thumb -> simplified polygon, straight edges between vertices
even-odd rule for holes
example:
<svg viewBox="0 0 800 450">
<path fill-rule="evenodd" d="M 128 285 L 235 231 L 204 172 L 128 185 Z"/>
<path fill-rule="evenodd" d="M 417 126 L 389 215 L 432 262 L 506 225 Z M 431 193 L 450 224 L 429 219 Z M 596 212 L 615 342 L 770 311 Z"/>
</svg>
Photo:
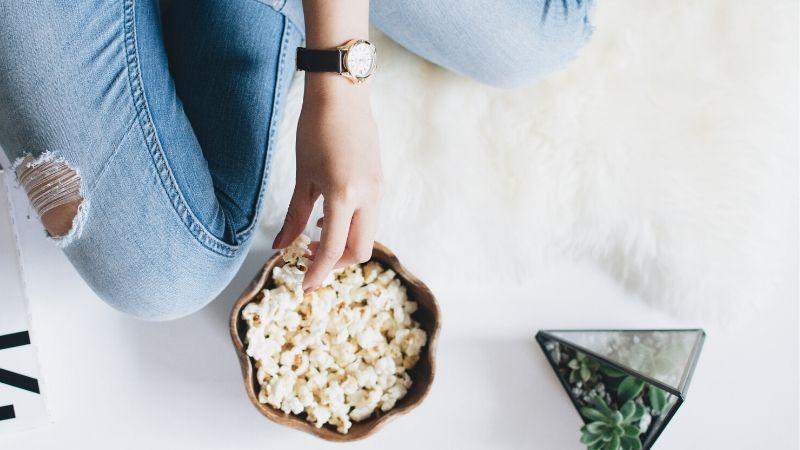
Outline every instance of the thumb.
<svg viewBox="0 0 800 450">
<path fill-rule="evenodd" d="M 308 187 L 296 185 L 287 212 L 283 226 L 277 235 L 271 248 L 276 249 L 285 247 L 295 240 L 304 230 L 313 208 L 315 202 L 319 195 L 315 193 Z"/>
</svg>

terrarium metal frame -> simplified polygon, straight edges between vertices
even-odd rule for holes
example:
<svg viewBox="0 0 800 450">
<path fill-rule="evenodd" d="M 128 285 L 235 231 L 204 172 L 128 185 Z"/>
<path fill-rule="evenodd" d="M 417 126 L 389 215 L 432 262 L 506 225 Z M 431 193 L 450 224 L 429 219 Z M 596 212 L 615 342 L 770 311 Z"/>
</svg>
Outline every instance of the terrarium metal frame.
<svg viewBox="0 0 800 450">
<path fill-rule="evenodd" d="M 553 360 L 545 346 L 548 340 L 582 353 L 612 368 L 640 379 L 649 384 L 665 391 L 675 397 L 675 402 L 664 417 L 659 427 L 642 444 L 642 450 L 647 450 L 651 448 L 685 400 L 686 393 L 694 372 L 706 335 L 704 330 L 700 329 L 553 329 L 538 331 L 535 337 L 547 360 L 580 416 L 585 425 L 590 422 L 579 412 L 583 406 L 573 392 L 572 387 L 560 374 L 558 365 Z M 568 333 L 578 333 L 582 332 L 591 333 L 661 332 L 698 332 L 699 336 L 692 349 L 687 363 L 688 369 L 680 384 L 683 390 L 679 390 L 629 367 L 626 367 L 582 346 L 567 341 L 552 334 L 561 332 Z"/>
</svg>

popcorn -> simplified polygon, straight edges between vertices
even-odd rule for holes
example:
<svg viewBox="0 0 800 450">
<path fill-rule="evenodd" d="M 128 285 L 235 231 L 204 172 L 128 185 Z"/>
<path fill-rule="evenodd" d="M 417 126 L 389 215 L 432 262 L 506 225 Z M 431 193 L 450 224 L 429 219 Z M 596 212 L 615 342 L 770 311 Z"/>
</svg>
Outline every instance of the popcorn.
<svg viewBox="0 0 800 450">
<path fill-rule="evenodd" d="M 259 402 L 268 404 L 288 414 L 303 415 L 318 428 L 329 424 L 345 435 L 354 422 L 367 419 L 378 411 L 389 411 L 406 395 L 412 383 L 407 371 L 416 364 L 427 341 L 427 334 L 411 316 L 418 308 L 417 303 L 408 300 L 406 290 L 394 272 L 373 261 L 332 271 L 319 289 L 308 294 L 302 292 L 303 277 L 311 263 L 308 250 L 309 238 L 302 236 L 280 253 L 285 265 L 272 269 L 275 287 L 263 290 L 260 299 L 245 306 L 240 313 L 249 326 L 246 334 L 247 354 L 255 360 L 256 376 L 261 388 L 258 397 Z"/>
<path fill-rule="evenodd" d="M 284 413 L 288 413 L 299 414 L 303 412 L 304 406 L 300 400 L 296 397 L 290 397 L 285 399 L 283 403 L 281 408 Z"/>
<path fill-rule="evenodd" d="M 314 423 L 317 428 L 321 428 L 325 424 L 329 422 L 331 418 L 331 413 L 329 409 L 324 407 L 317 404 L 312 404 L 305 408 L 305 412 L 307 413 L 307 421 Z"/>
<path fill-rule="evenodd" d="M 375 370 L 378 375 L 383 375 L 387 376 L 397 372 L 395 361 L 391 357 L 387 356 L 383 357 L 376 361 L 375 366 Z"/>
<path fill-rule="evenodd" d="M 366 366 L 361 370 L 355 373 L 357 382 L 360 387 L 374 387 L 377 383 L 377 372 L 373 366 Z"/>
</svg>

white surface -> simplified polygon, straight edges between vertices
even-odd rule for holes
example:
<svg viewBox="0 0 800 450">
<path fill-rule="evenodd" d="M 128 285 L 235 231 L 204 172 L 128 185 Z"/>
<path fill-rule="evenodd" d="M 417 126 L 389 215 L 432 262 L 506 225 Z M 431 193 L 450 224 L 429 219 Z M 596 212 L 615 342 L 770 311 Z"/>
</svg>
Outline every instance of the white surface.
<svg viewBox="0 0 800 450">
<path fill-rule="evenodd" d="M 29 219 L 21 231 L 24 265 L 54 424 L 38 431 L 16 433 L 0 437 L 0 450 L 69 448 L 92 449 L 190 448 L 197 449 L 246 448 L 373 448 L 396 449 L 421 448 L 578 450 L 580 420 L 534 341 L 533 334 L 540 328 L 615 327 L 697 327 L 705 324 L 675 320 L 626 294 L 591 265 L 554 261 L 524 286 L 511 284 L 499 293 L 484 285 L 473 290 L 457 289 L 445 282 L 430 282 L 441 303 L 445 323 L 438 352 L 439 371 L 430 396 L 418 409 L 392 423 L 374 437 L 349 445 L 334 445 L 269 422 L 251 406 L 242 387 L 238 365 L 226 328 L 231 304 L 270 254 L 268 237 L 261 235 L 238 278 L 215 303 L 189 318 L 169 323 L 146 323 L 124 318 L 96 299 L 54 246 L 48 244 L 35 220 Z M 655 449 L 792 449 L 798 447 L 798 270 L 796 255 L 774 297 L 765 299 L 769 307 L 745 320 L 745 326 L 725 331 L 706 328 L 709 334 L 686 402 L 657 443 Z M 398 255 L 418 276 L 419 257 Z M 797 248 L 797 236 L 789 236 L 793 248 Z"/>
</svg>

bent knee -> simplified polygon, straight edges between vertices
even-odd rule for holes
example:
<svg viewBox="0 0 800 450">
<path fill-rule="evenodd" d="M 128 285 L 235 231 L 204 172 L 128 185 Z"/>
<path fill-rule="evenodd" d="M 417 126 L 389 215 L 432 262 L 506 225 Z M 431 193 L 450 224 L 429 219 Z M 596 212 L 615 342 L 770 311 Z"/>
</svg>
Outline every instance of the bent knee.
<svg viewBox="0 0 800 450">
<path fill-rule="evenodd" d="M 101 256 L 103 248 L 85 247 L 89 241 L 82 240 L 78 245 L 67 248 L 68 255 L 83 278 L 101 300 L 116 310 L 126 315 L 140 320 L 161 321 L 178 319 L 197 312 L 219 296 L 236 274 L 243 258 L 223 258 L 196 247 L 175 246 L 158 238 L 164 249 L 163 253 L 151 248 L 142 253 L 134 251 L 114 252 L 114 256 L 109 258 Z"/>
<path fill-rule="evenodd" d="M 138 274 L 122 274 L 117 281 L 110 284 L 116 287 L 107 290 L 108 283 L 98 286 L 88 280 L 100 298 L 115 310 L 133 318 L 149 321 L 167 321 L 181 318 L 197 312 L 217 297 L 227 284 L 228 280 L 218 274 L 209 273 L 204 277 L 157 276 Z"/>
<path fill-rule="evenodd" d="M 81 177 L 77 169 L 73 167 L 65 160 L 48 151 L 34 158 L 30 153 L 16 161 L 14 165 L 18 181 L 23 188 L 49 236 L 64 246 L 80 232 L 82 216 L 81 212 L 86 209 L 84 202 L 84 196 Z"/>
<path fill-rule="evenodd" d="M 415 2 L 399 0 L 374 0 L 371 4 L 371 19 L 378 28 L 407 49 L 443 67 L 488 85 L 505 88 L 518 87 L 539 79 L 563 66 L 575 58 L 592 33 L 590 20 L 591 0 L 518 0 L 502 2 L 479 8 L 464 8 L 461 0 L 445 0 L 434 2 Z"/>
<path fill-rule="evenodd" d="M 501 88 L 515 88 L 524 86 L 541 79 L 565 66 L 578 57 L 580 51 L 590 39 L 593 29 L 590 18 L 591 0 L 542 0 L 542 4 L 540 17 L 534 17 L 532 23 L 527 23 L 523 30 L 515 27 L 515 35 L 506 36 L 505 41 L 483 51 L 484 64 L 476 65 L 476 70 L 472 77 L 485 84 Z"/>
<path fill-rule="evenodd" d="M 566 65 L 577 58 L 579 52 L 590 39 L 593 29 L 590 18 L 592 4 L 591 0 L 539 0 L 521 5 L 516 3 L 495 7 L 507 9 L 497 12 L 492 30 L 469 45 L 460 45 L 454 53 L 463 52 L 457 56 L 446 56 L 444 66 L 486 85 L 501 88 L 517 88 L 541 79 Z"/>
</svg>

